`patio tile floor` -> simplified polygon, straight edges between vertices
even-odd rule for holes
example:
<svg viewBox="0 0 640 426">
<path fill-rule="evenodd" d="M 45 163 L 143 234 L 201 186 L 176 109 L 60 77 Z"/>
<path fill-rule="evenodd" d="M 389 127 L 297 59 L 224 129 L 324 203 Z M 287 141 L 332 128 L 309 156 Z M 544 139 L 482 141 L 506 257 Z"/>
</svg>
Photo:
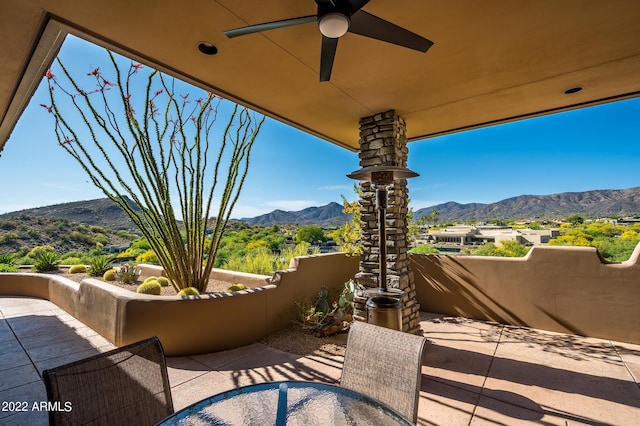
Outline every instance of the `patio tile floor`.
<svg viewBox="0 0 640 426">
<path fill-rule="evenodd" d="M 603 340 L 422 313 L 421 326 L 429 341 L 423 364 L 418 425 L 512 425 L 516 424 L 589 425 L 640 425 L 640 345 Z M 47 400 L 41 377 L 42 370 L 114 348 L 108 341 L 48 301 L 30 298 L 0 297 L 0 404 L 0 425 L 48 425 L 47 413 L 31 410 L 32 403 Z M 280 351 L 260 343 L 233 350 L 187 357 L 167 357 L 175 410 L 180 409 L 207 396 L 247 384 L 278 380 L 308 380 L 333 383 L 339 382 L 342 357 L 302 356 Z M 12 413 L 4 403 L 26 401 L 29 411 Z"/>
</svg>

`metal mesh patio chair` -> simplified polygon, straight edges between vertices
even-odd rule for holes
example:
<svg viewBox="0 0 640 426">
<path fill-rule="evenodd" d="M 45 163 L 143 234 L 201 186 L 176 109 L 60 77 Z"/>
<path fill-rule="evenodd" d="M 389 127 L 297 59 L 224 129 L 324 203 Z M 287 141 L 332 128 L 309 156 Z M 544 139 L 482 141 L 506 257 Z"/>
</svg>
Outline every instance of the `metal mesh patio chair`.
<svg viewBox="0 0 640 426">
<path fill-rule="evenodd" d="M 384 403 L 415 424 L 417 420 L 417 412 L 421 379 L 421 367 L 426 338 L 358 321 L 355 321 L 351 326 L 348 337 L 344 362 L 340 384 L 344 387 L 359 392 Z"/>
<path fill-rule="evenodd" d="M 48 400 L 56 409 L 49 411 L 50 425 L 78 425 L 82 424 L 109 425 L 152 425 L 174 412 L 163 347 L 156 336 L 117 349 L 54 368 L 43 371 L 43 379 L 46 387 Z"/>
</svg>

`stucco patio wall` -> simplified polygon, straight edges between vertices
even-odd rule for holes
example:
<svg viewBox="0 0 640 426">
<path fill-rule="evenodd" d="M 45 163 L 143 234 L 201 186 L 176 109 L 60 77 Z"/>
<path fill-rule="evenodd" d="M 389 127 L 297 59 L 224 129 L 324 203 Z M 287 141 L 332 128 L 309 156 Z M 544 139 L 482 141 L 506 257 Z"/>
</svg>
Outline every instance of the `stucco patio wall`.
<svg viewBox="0 0 640 426">
<path fill-rule="evenodd" d="M 292 259 L 289 269 L 275 273 L 270 284 L 235 293 L 220 293 L 204 295 L 197 297 L 162 297 L 138 294 L 94 279 L 86 279 L 79 284 L 65 278 L 53 275 L 29 273 L 0 273 L 0 295 L 39 297 L 50 300 L 118 346 L 156 335 L 160 338 L 167 355 L 174 356 L 211 352 L 234 348 L 258 341 L 290 324 L 297 314 L 296 302 L 314 298 L 322 287 L 339 288 L 358 272 L 358 258 L 339 254 L 321 254 Z M 258 276 L 257 280 L 263 280 L 265 276 Z"/>
<path fill-rule="evenodd" d="M 560 247 L 534 246 L 525 258 L 513 258 L 411 254 L 412 266 L 415 275 L 417 298 L 422 310 L 514 325 L 521 325 L 554 331 L 635 343 L 640 343 L 640 243 L 628 261 L 621 263 L 606 263 L 592 247 Z"/>
</svg>

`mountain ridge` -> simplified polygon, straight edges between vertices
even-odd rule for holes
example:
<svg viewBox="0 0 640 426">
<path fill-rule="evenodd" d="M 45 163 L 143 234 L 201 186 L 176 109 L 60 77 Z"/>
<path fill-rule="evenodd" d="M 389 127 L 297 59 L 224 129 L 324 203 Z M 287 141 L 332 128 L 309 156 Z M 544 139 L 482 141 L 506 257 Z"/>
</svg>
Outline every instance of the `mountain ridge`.
<svg viewBox="0 0 640 426">
<path fill-rule="evenodd" d="M 498 219 L 509 220 L 542 218 L 547 219 L 562 219 L 575 213 L 587 217 L 612 216 L 631 216 L 640 214 L 640 186 L 635 188 L 612 190 L 595 190 L 579 192 L 568 192 L 545 195 L 521 195 L 509 198 L 493 203 L 469 203 L 463 204 L 452 201 L 419 209 L 414 212 L 414 219 L 427 215 L 433 210 L 439 211 L 439 221 L 461 221 Z M 107 198 L 64 203 L 0 214 L 0 219 L 7 219 L 23 215 L 50 218 L 65 218 L 73 222 L 106 227 L 113 230 L 124 230 L 137 233 L 137 227 L 118 206 Z M 300 226 L 314 224 L 327 228 L 340 226 L 350 219 L 350 215 L 343 213 L 343 206 L 336 202 L 331 202 L 323 206 L 310 207 L 297 211 L 286 211 L 278 209 L 268 213 L 250 218 L 244 218 L 236 221 L 252 226 L 293 225 Z"/>
<path fill-rule="evenodd" d="M 419 209 L 414 212 L 414 217 L 418 218 L 429 214 L 433 209 L 439 212 L 438 217 L 440 221 L 456 221 L 502 219 L 525 219 L 540 218 L 553 219 L 563 218 L 574 214 L 583 215 L 589 217 L 634 215 L 640 213 L 640 186 L 627 189 L 607 190 L 595 190 L 579 192 L 568 192 L 545 195 L 521 195 L 509 198 L 493 203 L 484 204 L 478 203 L 460 204 L 453 201 Z"/>
</svg>

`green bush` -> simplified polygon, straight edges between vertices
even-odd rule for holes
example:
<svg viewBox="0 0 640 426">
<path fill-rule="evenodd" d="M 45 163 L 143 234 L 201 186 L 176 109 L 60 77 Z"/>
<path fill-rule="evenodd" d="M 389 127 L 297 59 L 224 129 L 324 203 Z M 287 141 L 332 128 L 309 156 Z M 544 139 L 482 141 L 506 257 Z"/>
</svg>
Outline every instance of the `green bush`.
<svg viewBox="0 0 640 426">
<path fill-rule="evenodd" d="M 0 272 L 17 272 L 19 269 L 16 265 L 3 263 L 0 263 Z"/>
<path fill-rule="evenodd" d="M 88 272 L 90 276 L 95 277 L 103 276 L 106 272 L 113 268 L 107 256 L 96 256 L 91 258 L 89 262 L 89 268 Z"/>
<path fill-rule="evenodd" d="M 69 234 L 69 239 L 73 241 L 83 242 L 85 243 L 94 244 L 95 242 L 94 238 L 89 234 L 84 233 L 79 231 L 74 231 Z"/>
<path fill-rule="evenodd" d="M 49 245 L 45 245 L 43 246 L 36 246 L 31 249 L 27 254 L 27 257 L 29 257 L 33 259 L 36 259 L 39 253 L 44 252 L 51 252 L 55 253 L 55 248 Z"/>
<path fill-rule="evenodd" d="M 91 225 L 89 228 L 91 232 L 95 233 L 106 234 L 107 232 L 107 230 L 101 226 Z"/>
<path fill-rule="evenodd" d="M 427 244 L 420 244 L 416 246 L 409 250 L 410 253 L 425 254 L 438 254 L 441 252 L 440 251 L 433 247 Z"/>
<path fill-rule="evenodd" d="M 39 272 L 46 272 L 57 271 L 59 262 L 58 260 L 58 256 L 55 252 L 49 251 L 41 251 L 36 255 L 33 270 Z"/>
<path fill-rule="evenodd" d="M 66 257 L 68 258 L 60 259 L 60 263 L 66 265 L 84 265 L 83 259 L 82 259 L 78 257 Z"/>
<path fill-rule="evenodd" d="M 186 287 L 179 291 L 177 295 L 182 297 L 187 296 L 199 296 L 200 294 L 196 288 L 192 287 Z"/>
<path fill-rule="evenodd" d="M 0 229 L 7 230 L 13 230 L 16 228 L 16 224 L 14 222 L 7 220 L 0 220 Z"/>
<path fill-rule="evenodd" d="M 155 264 L 159 266 L 160 262 L 155 252 L 151 249 L 150 249 L 148 250 L 147 250 L 143 253 L 139 254 L 136 258 L 136 263 Z"/>
<path fill-rule="evenodd" d="M 156 280 L 153 280 L 145 282 L 138 286 L 136 292 L 138 293 L 145 294 L 160 295 L 162 290 L 161 286 Z"/>
<path fill-rule="evenodd" d="M 15 263 L 15 255 L 13 254 L 4 253 L 0 253 L 0 264 L 14 265 Z"/>
<path fill-rule="evenodd" d="M 109 243 L 110 241 L 110 240 L 106 235 L 102 234 L 97 234 L 94 239 L 96 243 L 96 244 L 100 244 L 105 245 Z"/>
<path fill-rule="evenodd" d="M 0 244 L 9 244 L 15 242 L 18 238 L 18 234 L 14 232 L 7 232 L 0 236 Z"/>
<path fill-rule="evenodd" d="M 79 273 L 83 273 L 87 272 L 87 267 L 84 265 L 78 264 L 76 264 L 70 267 L 68 272 L 71 274 Z"/>
</svg>

